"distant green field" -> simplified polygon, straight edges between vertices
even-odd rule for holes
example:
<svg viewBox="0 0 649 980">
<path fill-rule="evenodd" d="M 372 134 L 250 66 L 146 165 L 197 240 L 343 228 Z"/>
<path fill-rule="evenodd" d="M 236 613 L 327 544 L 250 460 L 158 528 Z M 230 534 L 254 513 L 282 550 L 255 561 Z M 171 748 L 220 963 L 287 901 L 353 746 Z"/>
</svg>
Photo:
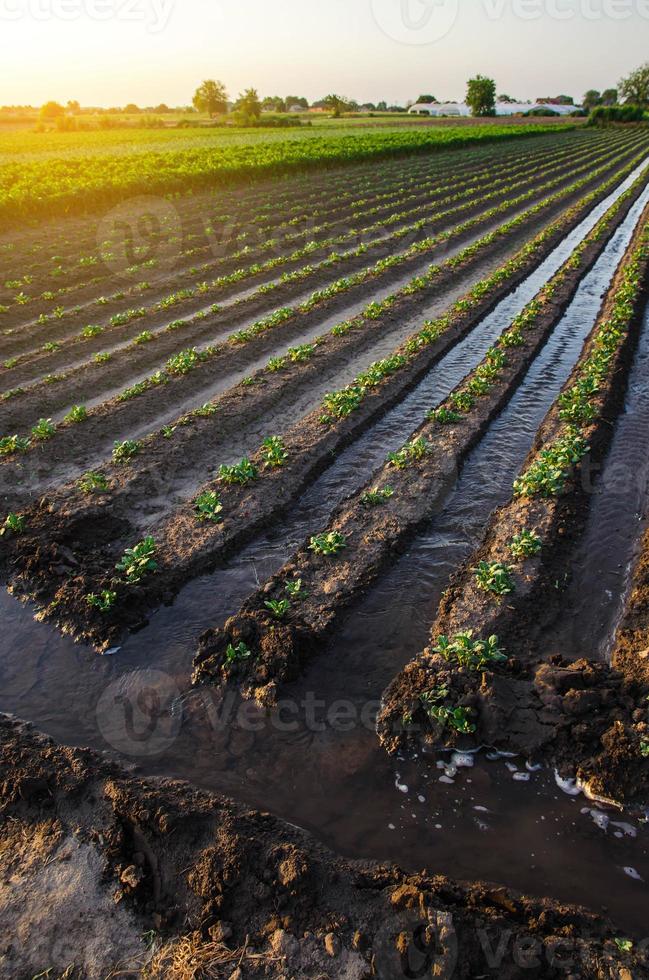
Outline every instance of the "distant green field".
<svg viewBox="0 0 649 980">
<path fill-rule="evenodd" d="M 31 220 L 102 209 L 137 194 L 176 194 L 201 188 L 225 186 L 270 174 L 403 153 L 454 149 L 477 143 L 566 130 L 566 123 L 506 124 L 472 122 L 458 125 L 384 124 L 375 125 L 341 122 L 287 129 L 125 129 L 64 133 L 9 132 L 0 135 L 0 228 L 6 229 Z"/>
</svg>

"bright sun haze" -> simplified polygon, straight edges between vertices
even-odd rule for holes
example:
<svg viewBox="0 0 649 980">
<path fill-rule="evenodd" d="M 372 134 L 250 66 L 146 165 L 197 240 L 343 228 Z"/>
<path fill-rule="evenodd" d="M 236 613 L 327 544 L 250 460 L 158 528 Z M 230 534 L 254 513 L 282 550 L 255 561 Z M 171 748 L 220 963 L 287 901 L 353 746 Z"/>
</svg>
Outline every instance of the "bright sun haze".
<svg viewBox="0 0 649 980">
<path fill-rule="evenodd" d="M 396 0 L 281 0 L 79 0 L 0 0 L 0 56 L 2 64 L 2 104 L 40 104 L 48 99 L 77 99 L 85 105 L 158 104 L 183 105 L 190 101 L 198 78 L 220 77 L 232 96 L 251 84 L 265 94 L 296 93 L 314 101 L 333 89 L 359 101 L 404 102 L 429 89 L 441 100 L 462 99 L 466 78 L 477 71 L 497 78 L 499 89 L 525 100 L 546 95 L 551 71 L 553 88 L 579 100 L 586 89 L 614 87 L 627 68 L 644 60 L 649 38 L 649 5 L 646 0 L 469 0 L 405 0 L 406 19 L 425 26 L 419 31 L 394 30 Z"/>
</svg>

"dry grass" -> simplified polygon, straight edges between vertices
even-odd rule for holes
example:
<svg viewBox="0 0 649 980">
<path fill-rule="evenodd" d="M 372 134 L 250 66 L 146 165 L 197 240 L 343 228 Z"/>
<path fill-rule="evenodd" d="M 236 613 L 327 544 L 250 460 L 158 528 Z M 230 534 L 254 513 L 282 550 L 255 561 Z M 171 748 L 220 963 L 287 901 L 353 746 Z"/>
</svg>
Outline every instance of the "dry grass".
<svg viewBox="0 0 649 980">
<path fill-rule="evenodd" d="M 163 945 L 156 953 L 141 974 L 147 980 L 209 980 L 216 978 L 229 977 L 236 968 L 245 964 L 252 965 L 269 963 L 278 959 L 271 954 L 250 952 L 247 942 L 237 950 L 232 950 L 221 943 L 202 941 L 199 934 L 194 933 Z"/>
</svg>

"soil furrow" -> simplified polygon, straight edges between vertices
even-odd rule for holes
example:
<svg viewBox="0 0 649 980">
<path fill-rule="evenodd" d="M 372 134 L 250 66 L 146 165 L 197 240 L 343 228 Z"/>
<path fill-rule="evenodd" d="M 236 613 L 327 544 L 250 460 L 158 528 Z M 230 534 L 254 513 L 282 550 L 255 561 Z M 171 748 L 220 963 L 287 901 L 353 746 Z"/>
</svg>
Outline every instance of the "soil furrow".
<svg viewBox="0 0 649 980">
<path fill-rule="evenodd" d="M 645 710 L 640 707 L 649 691 L 647 671 L 621 656 L 611 666 L 593 659 L 568 660 L 548 646 L 546 628 L 563 610 L 563 592 L 570 556 L 582 536 L 591 503 L 588 472 L 602 465 L 611 441 L 614 421 L 623 407 L 626 384 L 644 310 L 649 266 L 649 212 L 646 208 L 582 353 L 562 391 L 543 422 L 510 502 L 494 512 L 482 545 L 457 572 L 442 600 L 431 634 L 431 645 L 398 675 L 385 693 L 378 735 L 389 751 L 411 744 L 433 747 L 456 742 L 488 744 L 535 759 L 548 759 L 559 767 L 563 787 L 572 793 L 583 791 L 592 798 L 644 803 L 649 790 L 642 748 L 649 731 Z M 446 648 L 440 637 L 456 638 L 469 632 L 478 640 L 493 635 L 504 659 L 485 657 L 476 669 L 475 655 Z M 470 723 L 463 737 L 442 721 L 439 711 L 431 711 L 429 693 L 444 689 L 454 705 Z M 502 598 L 480 587 L 479 570 L 507 569 Z M 588 388 L 588 411 L 576 416 L 572 397 L 596 366 L 598 385 Z M 574 439 L 584 440 L 559 462 L 550 454 Z M 532 536 L 529 550 L 517 556 L 511 549 L 525 532 Z M 543 489 L 530 489 L 541 476 Z"/>
<path fill-rule="evenodd" d="M 6 476 L 4 495 L 9 506 L 19 496 L 24 502 L 31 494 L 61 478 L 56 459 L 63 459 L 63 472 L 71 472 L 65 454 L 67 440 L 76 471 L 81 473 L 90 460 L 101 458 L 102 446 L 100 435 L 102 428 L 108 428 L 104 452 L 109 451 L 107 443 L 122 432 L 128 432 L 126 425 L 142 427 L 142 419 L 151 418 L 151 411 L 143 410 L 141 398 L 121 403 L 107 404 L 95 417 L 91 416 L 83 426 L 60 427 L 54 439 L 25 454 L 24 460 L 8 461 L 0 469 Z M 153 411 L 160 417 L 160 413 L 165 413 L 169 422 L 179 416 L 165 407 L 164 397 L 169 386 L 153 392 Z M 618 174 L 588 196 L 588 206 L 596 205 L 608 192 L 620 175 Z M 412 308 L 410 298 L 406 296 L 399 305 L 387 312 L 387 322 L 403 317 L 403 310 Z M 195 407 L 198 400 L 197 391 L 191 374 L 179 379 L 188 390 L 184 397 L 185 404 L 193 391 L 194 403 L 188 407 Z M 453 283 L 458 281 L 459 270 L 455 267 L 448 273 Z M 351 344 L 357 340 L 352 330 L 343 334 Z M 529 234 L 530 226 L 524 221 L 519 235 Z M 244 386 L 246 393 L 257 395 L 254 384 L 251 389 Z M 469 257 L 469 267 L 475 263 L 475 257 Z M 52 458 L 52 447 L 56 445 L 56 457 Z M 119 428 L 121 416 L 125 428 Z M 371 343 L 376 338 L 372 330 Z M 35 462 L 42 458 L 42 466 Z M 531 226 L 537 221 L 532 218 Z M 334 342 L 328 337 L 327 343 Z M 493 250 L 498 255 L 499 248 Z M 164 418 L 159 424 L 165 424 Z"/>
</svg>

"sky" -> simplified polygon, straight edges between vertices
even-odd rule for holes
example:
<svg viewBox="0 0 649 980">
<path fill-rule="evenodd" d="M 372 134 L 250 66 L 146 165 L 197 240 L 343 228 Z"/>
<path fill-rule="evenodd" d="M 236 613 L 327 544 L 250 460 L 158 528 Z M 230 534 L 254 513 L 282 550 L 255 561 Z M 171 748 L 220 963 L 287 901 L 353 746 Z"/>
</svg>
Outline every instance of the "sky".
<svg viewBox="0 0 649 980">
<path fill-rule="evenodd" d="M 440 100 L 463 100 L 467 78 L 479 72 L 496 79 L 498 91 L 524 100 L 564 93 L 579 100 L 587 89 L 614 87 L 619 79 L 646 60 L 649 47 L 649 0 L 0 0 L 0 104 L 40 104 L 49 99 L 99 106 L 189 104 L 195 89 L 205 77 L 222 80 L 232 98 L 251 85 L 263 95 L 302 95 L 312 101 L 332 92 L 363 101 L 402 103 L 430 93 Z"/>
</svg>

